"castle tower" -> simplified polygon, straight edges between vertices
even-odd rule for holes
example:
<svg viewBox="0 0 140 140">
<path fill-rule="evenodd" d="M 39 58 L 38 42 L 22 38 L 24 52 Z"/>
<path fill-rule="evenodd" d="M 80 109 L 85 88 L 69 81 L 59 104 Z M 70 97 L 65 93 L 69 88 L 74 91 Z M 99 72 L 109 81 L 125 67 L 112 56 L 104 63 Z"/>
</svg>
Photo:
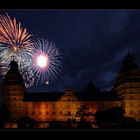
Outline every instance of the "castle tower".
<svg viewBox="0 0 140 140">
<path fill-rule="evenodd" d="M 125 111 L 125 115 L 126 117 L 130 117 L 134 118 L 139 121 L 140 119 L 140 69 L 138 67 L 134 62 L 134 57 L 129 51 L 126 57 L 125 57 L 123 61 L 123 65 L 118 74 L 114 85 L 113 90 L 117 93 L 121 100 L 121 105 L 122 107 Z"/>
<path fill-rule="evenodd" d="M 3 85 L 4 83 L 4 99 L 6 107 L 11 111 L 11 118 L 13 119 L 17 119 L 23 116 L 23 98 L 25 90 L 25 87 L 24 86 L 22 77 L 18 69 L 18 65 L 14 60 L 9 64 L 10 68 L 5 77 L 4 81 Z"/>
</svg>

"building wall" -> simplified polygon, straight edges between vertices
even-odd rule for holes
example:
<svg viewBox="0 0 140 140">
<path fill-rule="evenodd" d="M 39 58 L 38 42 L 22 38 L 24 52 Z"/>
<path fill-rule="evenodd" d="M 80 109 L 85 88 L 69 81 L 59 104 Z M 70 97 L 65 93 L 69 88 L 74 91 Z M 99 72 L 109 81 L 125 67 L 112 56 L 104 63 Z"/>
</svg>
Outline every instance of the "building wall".
<svg viewBox="0 0 140 140">
<path fill-rule="evenodd" d="M 131 117 L 137 120 L 138 121 L 140 121 L 140 70 L 138 69 L 136 70 L 131 70 L 127 71 L 127 74 L 123 73 L 119 74 L 118 77 L 117 81 L 115 82 L 119 83 L 119 82 L 124 80 L 125 81 L 119 84 L 116 85 L 114 89 L 115 91 L 119 96 L 121 100 L 121 105 L 122 107 L 125 111 L 125 116 L 127 117 Z"/>
<path fill-rule="evenodd" d="M 79 107 L 84 104 L 85 105 L 88 107 L 88 111 L 90 114 L 94 114 L 98 109 L 102 109 L 102 110 L 111 108 L 112 107 L 121 106 L 120 101 L 99 101 L 101 102 L 95 101 L 96 102 L 90 101 L 59 101 L 55 102 L 26 102 L 25 105 L 26 111 L 27 109 L 26 115 L 32 118 L 37 121 L 64 121 L 75 120 L 80 121 L 78 117 L 76 117 L 76 112 L 77 112 Z M 89 116 L 88 118 L 87 116 L 87 121 L 94 121 L 94 117 L 93 116 Z"/>
<path fill-rule="evenodd" d="M 125 79 L 126 81 L 122 83 L 118 84 L 114 87 L 114 91 L 117 93 L 121 100 L 122 101 L 82 101 L 78 99 L 74 92 L 71 88 L 69 88 L 65 90 L 63 95 L 58 101 L 30 102 L 25 102 L 23 101 L 25 89 L 22 85 L 5 85 L 4 88 L 5 93 L 4 97 L 6 106 L 11 110 L 12 114 L 12 119 L 18 119 L 24 116 L 28 116 L 32 118 L 37 121 L 54 121 L 52 120 L 60 121 L 79 120 L 79 119 L 76 115 L 76 111 L 77 113 L 79 107 L 84 104 L 84 105 L 88 107 L 88 111 L 92 114 L 96 112 L 96 111 L 100 109 L 103 110 L 118 106 L 118 107 L 122 106 L 125 111 L 125 116 L 135 118 L 136 120 L 140 120 L 140 78 L 139 80 L 140 75 L 140 71 L 139 69 L 137 70 L 131 70 L 129 71 L 129 75 L 122 74 L 122 73 L 118 75 L 118 79 L 117 82 L 119 83 L 120 81 Z M 94 121 L 94 116 L 89 116 L 91 117 L 87 117 L 87 121 Z"/>
<path fill-rule="evenodd" d="M 24 88 L 20 85 L 5 85 L 4 88 L 5 93 L 4 96 L 5 103 L 6 107 L 10 110 L 12 114 L 11 113 L 11 118 L 14 119 L 18 119 L 22 117 L 24 113 L 24 101 L 23 103 Z"/>
</svg>

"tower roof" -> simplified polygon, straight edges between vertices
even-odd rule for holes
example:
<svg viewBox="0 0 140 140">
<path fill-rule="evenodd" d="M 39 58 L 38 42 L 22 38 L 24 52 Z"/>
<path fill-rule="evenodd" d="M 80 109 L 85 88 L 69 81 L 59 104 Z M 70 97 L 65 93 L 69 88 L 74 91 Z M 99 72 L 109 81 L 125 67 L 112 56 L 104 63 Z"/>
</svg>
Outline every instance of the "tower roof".
<svg viewBox="0 0 140 140">
<path fill-rule="evenodd" d="M 19 69 L 18 68 L 18 65 L 16 61 L 14 60 L 12 60 L 10 64 L 9 63 L 10 69 L 15 70 Z"/>
<path fill-rule="evenodd" d="M 134 69 L 138 69 L 138 65 L 136 63 L 135 65 L 135 61 L 134 63 L 135 59 L 133 55 L 131 54 L 130 54 L 129 50 L 126 56 L 123 61 L 123 65 L 121 69 L 120 68 L 120 72 L 122 72 Z"/>
<path fill-rule="evenodd" d="M 133 82 L 140 81 L 139 77 L 140 73 L 140 71 L 137 64 L 135 64 L 134 60 L 135 60 L 134 56 L 128 51 L 128 52 L 123 61 L 123 63 L 122 67 L 119 72 L 114 83 L 113 91 L 118 85 L 119 85 L 126 82 Z"/>
<path fill-rule="evenodd" d="M 18 84 L 22 84 L 23 86 L 23 80 L 22 76 L 19 71 L 18 69 L 18 65 L 16 61 L 14 60 L 12 60 L 10 64 L 9 63 L 10 68 L 7 73 L 4 80 L 4 84 L 9 84 L 7 85 L 11 84 L 9 85 Z"/>
</svg>

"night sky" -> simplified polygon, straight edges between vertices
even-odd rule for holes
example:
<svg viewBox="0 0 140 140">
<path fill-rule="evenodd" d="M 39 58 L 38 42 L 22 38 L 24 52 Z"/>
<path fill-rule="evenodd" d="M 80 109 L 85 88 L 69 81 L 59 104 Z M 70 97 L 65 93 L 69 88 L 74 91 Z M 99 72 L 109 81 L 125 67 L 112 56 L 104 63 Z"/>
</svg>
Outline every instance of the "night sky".
<svg viewBox="0 0 140 140">
<path fill-rule="evenodd" d="M 69 85 L 76 91 L 82 90 L 87 85 L 89 81 L 92 81 L 95 85 L 99 86 L 101 90 L 111 90 L 112 86 L 119 69 L 122 65 L 122 59 L 126 56 L 127 52 L 127 48 L 130 47 L 131 52 L 133 53 L 136 59 L 136 64 L 140 65 L 140 10 L 59 10 L 37 10 L 1 10 L 0 14 L 4 14 L 7 12 L 12 18 L 15 17 L 19 21 L 20 21 L 22 26 L 27 28 L 27 31 L 31 34 L 40 38 L 48 39 L 57 45 L 55 46 L 60 49 L 61 53 L 63 54 L 63 58 L 61 59 L 63 66 L 62 70 L 59 74 L 58 78 L 54 82 L 49 85 L 32 87 L 29 91 L 64 91 L 65 87 Z"/>
</svg>

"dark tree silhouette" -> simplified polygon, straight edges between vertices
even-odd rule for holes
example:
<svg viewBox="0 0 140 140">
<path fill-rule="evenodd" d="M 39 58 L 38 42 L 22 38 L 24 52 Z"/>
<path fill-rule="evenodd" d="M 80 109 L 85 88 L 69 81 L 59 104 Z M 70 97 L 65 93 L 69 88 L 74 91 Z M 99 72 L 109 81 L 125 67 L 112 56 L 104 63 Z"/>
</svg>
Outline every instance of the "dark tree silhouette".
<svg viewBox="0 0 140 140">
<path fill-rule="evenodd" d="M 1 107 L 0 114 L 0 128 L 3 128 L 4 127 L 4 123 L 7 122 L 11 121 L 11 112 L 5 105 L 2 109 Z"/>
<path fill-rule="evenodd" d="M 95 118 L 96 124 L 97 124 L 100 129 L 101 127 L 101 126 L 104 121 L 105 116 L 104 115 L 104 111 L 100 110 L 97 110 L 94 115 L 94 120 Z"/>
<path fill-rule="evenodd" d="M 80 117 L 80 121 L 85 121 L 85 116 L 88 116 L 88 107 L 87 106 L 83 104 L 84 105 L 81 105 L 77 110 L 79 111 L 76 112 L 76 116 Z"/>
<path fill-rule="evenodd" d="M 121 107 L 113 107 L 115 108 L 111 108 L 106 110 L 100 110 L 96 111 L 94 115 L 94 120 L 95 118 L 96 123 L 99 127 L 100 129 L 102 127 L 104 123 L 112 124 L 115 123 L 119 124 L 122 120 L 123 119 L 124 111 Z"/>
<path fill-rule="evenodd" d="M 134 118 L 126 117 L 124 117 L 121 122 L 120 124 L 120 128 L 130 129 L 139 128 L 139 123 L 137 122 L 136 121 Z"/>
<path fill-rule="evenodd" d="M 18 120 L 18 128 L 33 128 L 34 126 L 35 120 L 27 116 L 24 116 Z"/>
<path fill-rule="evenodd" d="M 91 115 L 88 113 L 88 109 L 90 109 L 85 105 L 84 104 L 79 107 L 77 113 L 76 111 L 76 116 L 80 117 L 80 121 L 78 125 L 78 128 L 91 128 L 91 123 L 86 121 L 86 116 L 87 116 Z"/>
</svg>

